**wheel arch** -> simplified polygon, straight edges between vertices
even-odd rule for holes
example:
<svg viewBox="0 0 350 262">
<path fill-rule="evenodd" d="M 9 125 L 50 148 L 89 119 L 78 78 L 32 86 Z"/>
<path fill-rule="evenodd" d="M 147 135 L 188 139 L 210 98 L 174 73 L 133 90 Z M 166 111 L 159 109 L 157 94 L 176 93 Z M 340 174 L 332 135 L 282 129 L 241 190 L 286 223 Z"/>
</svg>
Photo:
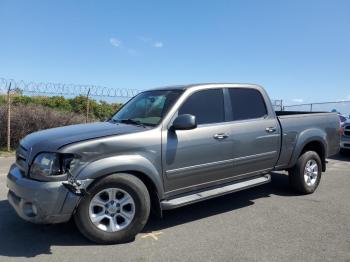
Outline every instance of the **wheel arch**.
<svg viewBox="0 0 350 262">
<path fill-rule="evenodd" d="M 306 140 L 301 144 L 297 145 L 298 149 L 296 153 L 294 155 L 291 162 L 292 162 L 292 166 L 294 166 L 300 156 L 307 151 L 312 151 L 316 152 L 319 156 L 321 160 L 322 166 L 322 171 L 325 172 L 326 170 L 326 158 L 327 146 L 325 142 L 326 140 L 322 137 L 313 137 Z"/>
<path fill-rule="evenodd" d="M 115 173 L 120 173 L 124 172 L 129 171 L 136 173 L 141 173 L 153 182 L 158 193 L 161 197 L 164 191 L 163 188 L 161 170 L 152 164 L 152 162 L 144 157 L 137 155 L 125 155 L 121 156 L 115 156 L 99 159 L 90 163 L 80 171 L 76 178 L 80 180 L 89 179 L 95 179 L 109 175 Z"/>
<path fill-rule="evenodd" d="M 162 210 L 160 202 L 160 198 L 155 184 L 151 178 L 145 174 L 141 172 L 132 170 L 122 172 L 125 173 L 131 174 L 139 178 L 145 185 L 149 193 L 151 201 L 151 210 L 156 216 L 161 217 L 162 217 Z"/>
<path fill-rule="evenodd" d="M 86 179 L 94 179 L 95 181 L 90 184 L 87 190 L 93 186 L 95 182 L 101 179 L 110 175 L 121 173 L 126 173 L 138 177 L 145 185 L 150 195 L 152 212 L 153 212 L 158 216 L 162 216 L 162 213 L 160 205 L 160 200 L 163 195 L 164 191 L 163 190 L 162 177 L 157 169 L 149 160 L 144 158 L 140 156 L 121 156 L 119 157 L 111 157 L 98 160 L 91 163 L 81 171 L 77 177 L 77 179 L 81 180 Z"/>
</svg>

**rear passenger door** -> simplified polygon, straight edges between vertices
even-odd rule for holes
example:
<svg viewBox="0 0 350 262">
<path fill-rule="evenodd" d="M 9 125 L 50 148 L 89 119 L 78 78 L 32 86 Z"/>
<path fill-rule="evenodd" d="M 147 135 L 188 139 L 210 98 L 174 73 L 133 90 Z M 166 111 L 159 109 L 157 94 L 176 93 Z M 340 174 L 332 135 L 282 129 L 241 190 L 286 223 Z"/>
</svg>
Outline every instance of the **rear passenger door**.
<svg viewBox="0 0 350 262">
<path fill-rule="evenodd" d="M 247 175 L 253 175 L 260 172 L 270 170 L 276 163 L 278 159 L 280 147 L 280 128 L 276 118 L 266 104 L 264 98 L 258 89 L 250 88 L 228 88 L 228 92 L 230 104 L 230 109 L 232 113 L 230 121 L 230 137 L 233 147 L 233 166 L 234 171 L 233 176 L 240 177 Z"/>
</svg>

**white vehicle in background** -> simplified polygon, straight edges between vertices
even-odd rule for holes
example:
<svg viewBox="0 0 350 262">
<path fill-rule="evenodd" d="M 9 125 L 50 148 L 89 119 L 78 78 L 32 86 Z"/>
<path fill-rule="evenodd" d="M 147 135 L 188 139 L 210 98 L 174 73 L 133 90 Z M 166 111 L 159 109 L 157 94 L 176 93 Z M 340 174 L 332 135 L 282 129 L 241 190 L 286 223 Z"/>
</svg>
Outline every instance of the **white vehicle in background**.
<svg viewBox="0 0 350 262">
<path fill-rule="evenodd" d="M 350 152 L 350 119 L 348 119 L 345 117 L 341 115 L 339 115 L 341 126 L 341 139 L 340 143 L 341 153 L 343 153 Z M 343 119 L 344 118 L 346 119 Z"/>
</svg>

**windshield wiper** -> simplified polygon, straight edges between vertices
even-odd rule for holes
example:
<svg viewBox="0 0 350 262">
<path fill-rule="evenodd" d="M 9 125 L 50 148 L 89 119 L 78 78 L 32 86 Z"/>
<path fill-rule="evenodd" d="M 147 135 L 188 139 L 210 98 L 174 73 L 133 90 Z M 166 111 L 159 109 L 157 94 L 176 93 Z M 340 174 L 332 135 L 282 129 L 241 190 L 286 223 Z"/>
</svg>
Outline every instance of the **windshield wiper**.
<svg viewBox="0 0 350 262">
<path fill-rule="evenodd" d="M 135 125 L 145 127 L 147 126 L 141 122 L 142 121 L 132 119 L 128 118 L 130 119 L 124 119 L 116 120 L 116 122 L 118 122 L 122 123 Z"/>
</svg>

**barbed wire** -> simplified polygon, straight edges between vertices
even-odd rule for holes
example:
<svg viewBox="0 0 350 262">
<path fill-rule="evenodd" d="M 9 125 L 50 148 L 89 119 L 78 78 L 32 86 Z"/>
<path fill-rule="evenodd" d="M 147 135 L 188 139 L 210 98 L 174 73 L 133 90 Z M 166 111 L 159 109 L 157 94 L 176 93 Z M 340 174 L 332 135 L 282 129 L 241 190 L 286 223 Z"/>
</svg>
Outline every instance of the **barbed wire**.
<svg viewBox="0 0 350 262">
<path fill-rule="evenodd" d="M 24 94 L 49 95 L 75 96 L 88 94 L 92 97 L 111 97 L 126 98 L 130 98 L 141 92 L 141 90 L 134 89 L 120 88 L 111 88 L 102 86 L 94 85 L 68 84 L 63 83 L 41 82 L 28 82 L 21 80 L 18 81 L 13 79 L 1 78 L 0 76 L 0 93 L 4 93 L 8 92 L 9 88 L 13 92 L 20 92 Z"/>
</svg>

